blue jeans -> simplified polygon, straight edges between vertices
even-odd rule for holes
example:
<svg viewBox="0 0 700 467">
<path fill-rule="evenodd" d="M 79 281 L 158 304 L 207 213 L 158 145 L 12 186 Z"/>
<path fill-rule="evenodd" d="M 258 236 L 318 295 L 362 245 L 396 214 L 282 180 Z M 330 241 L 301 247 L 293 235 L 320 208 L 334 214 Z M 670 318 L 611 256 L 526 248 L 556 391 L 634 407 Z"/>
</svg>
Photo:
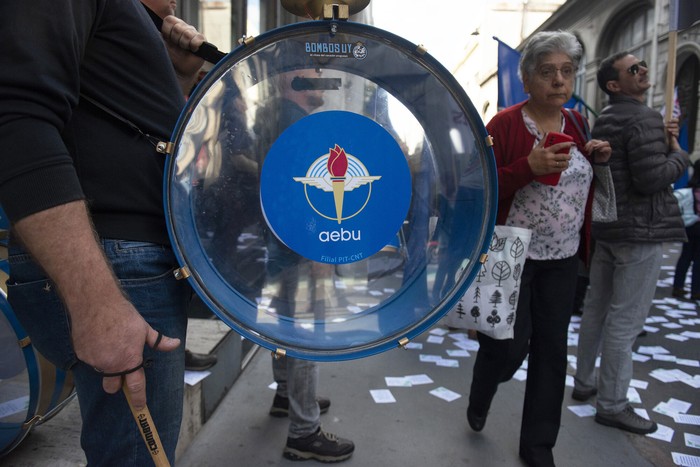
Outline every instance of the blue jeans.
<svg viewBox="0 0 700 467">
<path fill-rule="evenodd" d="M 590 269 L 590 289 L 585 299 L 578 346 L 577 371 L 574 380 L 576 390 L 589 390 L 597 386 L 597 411 L 612 415 L 621 412 L 628 403 L 627 393 L 633 372 L 632 350 L 635 340 L 643 327 L 653 300 L 662 260 L 662 243 L 626 243 L 597 241 Z M 601 358 L 598 380 L 596 385 L 595 370 L 595 360 L 600 352 Z"/>
<path fill-rule="evenodd" d="M 70 318 L 52 284 L 28 254 L 12 246 L 9 253 L 10 275 L 8 282 L 8 300 L 22 325 L 30 336 L 36 349 L 57 367 L 73 372 L 82 418 L 81 444 L 90 465 L 108 466 L 151 465 L 152 459 L 136 425 L 123 393 L 107 394 L 102 388 L 102 377 L 88 365 L 78 360 L 71 345 Z M 176 280 L 172 274 L 177 263 L 171 248 L 149 243 L 114 240 L 102 240 L 104 250 L 126 294 L 148 323 L 155 329 L 170 337 L 181 338 L 181 344 L 175 351 L 164 353 L 145 348 L 143 357 L 153 359 L 153 365 L 146 369 L 148 407 L 168 458 L 173 463 L 182 414 L 185 336 L 187 324 L 186 305 L 192 291 L 186 282 Z"/>
<path fill-rule="evenodd" d="M 272 366 L 274 379 L 277 383 L 277 395 L 289 398 L 289 414 L 290 424 L 288 434 L 290 438 L 298 438 L 307 436 L 314 433 L 320 425 L 320 411 L 316 396 L 316 390 L 318 379 L 318 366 L 316 362 L 286 357 L 281 357 L 277 359 L 273 358 Z"/>
</svg>

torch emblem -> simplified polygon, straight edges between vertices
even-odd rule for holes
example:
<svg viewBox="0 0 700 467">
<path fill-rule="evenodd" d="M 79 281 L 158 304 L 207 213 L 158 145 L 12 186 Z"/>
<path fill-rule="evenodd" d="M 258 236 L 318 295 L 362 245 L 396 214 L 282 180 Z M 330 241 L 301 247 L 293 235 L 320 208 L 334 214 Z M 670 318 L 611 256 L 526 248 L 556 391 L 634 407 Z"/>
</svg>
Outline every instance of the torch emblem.
<svg viewBox="0 0 700 467">
<path fill-rule="evenodd" d="M 379 180 L 382 176 L 370 176 L 366 168 L 359 159 L 347 153 L 336 143 L 334 148 L 330 148 L 328 153 L 317 159 L 310 167 L 305 177 L 292 177 L 295 181 L 303 183 L 306 190 L 311 186 L 333 194 L 335 209 L 335 216 L 333 217 L 322 213 L 311 204 L 313 209 L 323 217 L 336 220 L 339 225 L 343 220 L 356 215 L 359 211 L 348 216 L 343 216 L 343 207 L 345 192 L 349 192 L 363 185 Z"/>
</svg>

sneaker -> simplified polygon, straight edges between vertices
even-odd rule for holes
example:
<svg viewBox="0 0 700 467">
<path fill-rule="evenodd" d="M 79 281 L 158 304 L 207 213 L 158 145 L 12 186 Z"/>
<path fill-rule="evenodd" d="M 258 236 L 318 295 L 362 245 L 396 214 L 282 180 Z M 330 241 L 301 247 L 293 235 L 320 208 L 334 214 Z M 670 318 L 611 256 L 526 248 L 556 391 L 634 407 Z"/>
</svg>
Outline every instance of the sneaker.
<svg viewBox="0 0 700 467">
<path fill-rule="evenodd" d="M 217 356 L 213 354 L 201 354 L 192 352 L 188 350 L 185 350 L 185 369 L 192 371 L 202 371 L 206 370 L 210 368 L 217 363 Z"/>
<path fill-rule="evenodd" d="M 600 424 L 617 428 L 638 434 L 648 434 L 657 431 L 657 424 L 640 416 L 636 413 L 631 405 L 627 405 L 620 413 L 612 414 L 605 414 L 598 411 L 595 416 L 595 421 Z"/>
<path fill-rule="evenodd" d="M 269 411 L 269 415 L 278 418 L 283 418 L 288 416 L 289 412 L 289 399 L 285 397 L 280 396 L 276 394 L 274 398 L 273 403 Z M 328 411 L 331 404 L 330 399 L 323 397 L 319 397 L 316 399 L 319 406 L 320 414 L 324 414 Z"/>
<path fill-rule="evenodd" d="M 287 459 L 296 461 L 313 459 L 321 462 L 330 463 L 343 461 L 351 457 L 354 450 L 354 443 L 348 439 L 339 438 L 333 434 L 324 432 L 320 427 L 315 433 L 305 437 L 299 438 L 287 438 L 287 443 L 283 452 L 283 456 Z"/>
<path fill-rule="evenodd" d="M 584 402 L 597 394 L 597 388 L 593 388 L 588 390 L 577 390 L 575 387 L 572 393 L 572 399 L 579 401 Z"/>
</svg>

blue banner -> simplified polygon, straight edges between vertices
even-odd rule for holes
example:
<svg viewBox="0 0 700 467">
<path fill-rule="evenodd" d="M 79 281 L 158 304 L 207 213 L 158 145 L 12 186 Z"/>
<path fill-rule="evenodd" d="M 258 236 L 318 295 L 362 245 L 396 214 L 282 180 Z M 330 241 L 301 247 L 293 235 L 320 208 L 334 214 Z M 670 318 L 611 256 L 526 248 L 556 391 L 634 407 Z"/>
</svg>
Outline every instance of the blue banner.
<svg viewBox="0 0 700 467">
<path fill-rule="evenodd" d="M 700 20 L 700 1 L 696 0 L 671 0 L 669 6 L 669 31 L 680 31 L 688 28 Z"/>
<path fill-rule="evenodd" d="M 493 38 L 498 42 L 498 69 L 497 73 L 498 81 L 498 110 L 503 109 L 525 100 L 529 97 L 525 92 L 521 81 L 518 75 L 518 69 L 520 57 L 520 53 L 507 45 L 494 36 Z"/>
</svg>

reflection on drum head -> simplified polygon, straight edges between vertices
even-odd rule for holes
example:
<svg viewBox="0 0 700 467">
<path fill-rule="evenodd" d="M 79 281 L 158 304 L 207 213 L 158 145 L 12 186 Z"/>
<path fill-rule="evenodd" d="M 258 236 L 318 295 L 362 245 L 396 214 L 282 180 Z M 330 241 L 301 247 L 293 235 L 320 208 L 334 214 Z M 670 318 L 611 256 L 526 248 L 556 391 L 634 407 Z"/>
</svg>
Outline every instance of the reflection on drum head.
<svg viewBox="0 0 700 467">
<path fill-rule="evenodd" d="M 454 77 L 428 54 L 419 54 L 414 43 L 370 26 L 348 22 L 312 21 L 275 29 L 236 49 L 210 71 L 189 100 L 172 137 L 173 149 L 167 162 L 165 192 L 168 227 L 178 260 L 190 273 L 189 282 L 208 307 L 230 327 L 257 344 L 292 357 L 319 360 L 358 358 L 401 346 L 435 324 L 457 301 L 478 272 L 480 257 L 486 252 L 492 236 L 496 204 L 496 170 L 483 123 Z"/>
</svg>

